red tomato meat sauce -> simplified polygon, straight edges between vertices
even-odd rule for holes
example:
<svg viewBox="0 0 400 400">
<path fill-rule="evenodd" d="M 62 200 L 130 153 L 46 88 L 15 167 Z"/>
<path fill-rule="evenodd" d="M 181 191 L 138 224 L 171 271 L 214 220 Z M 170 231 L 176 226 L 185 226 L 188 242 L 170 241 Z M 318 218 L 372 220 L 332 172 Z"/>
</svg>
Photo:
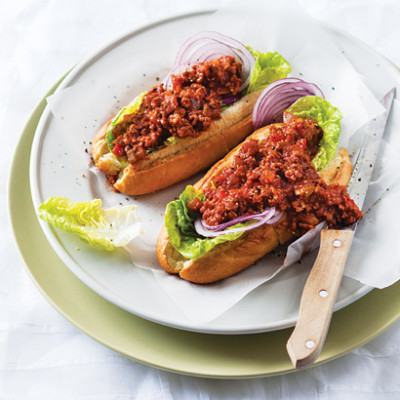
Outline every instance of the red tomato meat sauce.
<svg viewBox="0 0 400 400">
<path fill-rule="evenodd" d="M 114 154 L 121 156 L 126 155 L 130 164 L 145 158 L 148 152 L 163 145 L 164 141 L 171 136 L 179 138 L 198 136 L 209 127 L 212 121 L 221 117 L 221 101 L 224 97 L 238 95 L 241 82 L 242 63 L 237 62 L 232 56 L 224 56 L 215 60 L 193 65 L 181 74 L 172 75 L 172 89 L 167 89 L 161 84 L 155 86 L 145 94 L 139 112 L 125 116 L 123 121 L 114 127 L 113 134 L 115 138 L 112 144 Z"/>
<path fill-rule="evenodd" d="M 329 227 L 348 226 L 362 217 L 362 213 L 349 196 L 345 187 L 337 184 L 327 185 L 310 162 L 318 151 L 323 132 L 314 120 L 301 119 L 285 112 L 283 124 L 272 126 L 270 134 L 260 142 L 254 139 L 247 140 L 241 147 L 230 166 L 223 169 L 204 192 L 205 200 L 194 199 L 189 205 L 190 209 L 200 212 L 204 221 L 210 225 L 217 225 L 243 215 L 258 213 L 270 207 L 286 213 L 287 228 L 296 235 L 301 235 L 325 219 Z"/>
</svg>

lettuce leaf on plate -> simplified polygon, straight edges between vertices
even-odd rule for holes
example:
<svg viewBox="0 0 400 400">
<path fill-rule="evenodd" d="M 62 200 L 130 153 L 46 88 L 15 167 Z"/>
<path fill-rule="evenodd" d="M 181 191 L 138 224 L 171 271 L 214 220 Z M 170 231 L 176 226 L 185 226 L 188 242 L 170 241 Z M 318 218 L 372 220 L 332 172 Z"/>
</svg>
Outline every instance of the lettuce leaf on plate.
<svg viewBox="0 0 400 400">
<path fill-rule="evenodd" d="M 291 66 L 278 52 L 270 52 L 262 53 L 255 50 L 248 46 L 250 50 L 255 58 L 256 62 L 253 68 L 249 86 L 247 90 L 248 94 L 256 91 L 279 79 L 286 78 L 291 71 Z"/>
<path fill-rule="evenodd" d="M 195 230 L 194 225 L 194 221 L 199 215 L 186 206 L 196 197 L 201 199 L 203 195 L 201 191 L 197 191 L 193 186 L 187 186 L 178 199 L 167 204 L 165 218 L 165 224 L 172 246 L 185 257 L 189 259 L 195 259 L 200 257 L 205 254 L 217 245 L 228 241 L 235 240 L 241 236 L 244 232 L 233 233 L 219 236 L 212 238 L 204 238 L 199 236 Z"/>
<path fill-rule="evenodd" d="M 286 110 L 287 111 L 301 118 L 315 119 L 324 132 L 319 151 L 312 162 L 313 165 L 318 171 L 326 167 L 332 159 L 336 153 L 339 142 L 339 138 L 341 130 L 341 123 L 342 115 L 339 109 L 331 105 L 327 100 L 317 96 L 306 96 L 299 99 Z"/>
<path fill-rule="evenodd" d="M 140 234 L 140 223 L 137 218 L 136 211 L 136 206 L 133 205 L 103 209 L 101 200 L 97 199 L 84 202 L 73 202 L 66 198 L 53 196 L 39 206 L 38 213 L 39 217 L 58 228 L 70 233 L 76 234 L 80 239 L 97 248 L 102 248 L 109 251 L 126 245 L 134 238 Z"/>
</svg>

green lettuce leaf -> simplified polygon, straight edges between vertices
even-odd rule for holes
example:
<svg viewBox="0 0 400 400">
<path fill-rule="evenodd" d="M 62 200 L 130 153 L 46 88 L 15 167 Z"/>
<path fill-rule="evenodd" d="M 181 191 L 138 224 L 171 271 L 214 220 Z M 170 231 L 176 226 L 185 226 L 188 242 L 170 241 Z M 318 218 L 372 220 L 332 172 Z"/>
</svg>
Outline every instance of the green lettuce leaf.
<svg viewBox="0 0 400 400">
<path fill-rule="evenodd" d="M 115 126 L 123 120 L 125 115 L 129 115 L 135 113 L 140 109 L 144 96 L 146 92 L 142 92 L 141 94 L 136 97 L 126 106 L 122 108 L 110 124 L 106 134 L 106 139 L 109 149 L 112 150 L 112 142 L 115 138 L 113 134 L 113 129 L 114 131 Z"/>
<path fill-rule="evenodd" d="M 341 123 L 342 115 L 338 108 L 331 105 L 327 100 L 317 96 L 306 96 L 299 99 L 285 111 L 287 111 L 299 117 L 304 119 L 306 118 L 315 119 L 324 132 L 319 151 L 313 160 L 312 163 L 317 170 L 321 170 L 327 166 L 336 153 L 339 142 L 339 138 L 341 130 Z"/>
<path fill-rule="evenodd" d="M 172 246 L 186 258 L 193 259 L 199 258 L 216 246 L 227 241 L 235 240 L 241 236 L 243 232 L 234 233 L 223 235 L 213 238 L 204 238 L 199 236 L 196 232 L 194 226 L 194 221 L 199 215 L 187 207 L 188 203 L 197 197 L 202 200 L 202 192 L 196 190 L 191 186 L 187 186 L 178 199 L 167 204 L 165 218 L 165 224 Z M 234 225 L 239 226 L 240 224 Z"/>
<path fill-rule="evenodd" d="M 278 52 L 270 52 L 262 53 L 255 50 L 248 46 L 250 50 L 255 58 L 256 62 L 252 71 L 250 82 L 247 92 L 248 94 L 258 90 L 279 79 L 286 78 L 291 71 L 291 66 Z"/>
<path fill-rule="evenodd" d="M 73 202 L 66 198 L 53 196 L 39 206 L 38 213 L 39 217 L 58 228 L 70 233 L 77 234 L 80 239 L 97 248 L 102 248 L 109 251 L 126 245 L 134 238 L 140 234 L 140 224 L 137 219 L 136 212 L 136 206 L 131 205 L 127 206 L 103 209 L 101 200 L 97 199 L 84 202 Z"/>
<path fill-rule="evenodd" d="M 175 136 L 171 136 L 169 137 L 165 140 L 163 144 L 167 146 L 172 145 L 174 145 L 180 141 L 181 139 Z"/>
</svg>

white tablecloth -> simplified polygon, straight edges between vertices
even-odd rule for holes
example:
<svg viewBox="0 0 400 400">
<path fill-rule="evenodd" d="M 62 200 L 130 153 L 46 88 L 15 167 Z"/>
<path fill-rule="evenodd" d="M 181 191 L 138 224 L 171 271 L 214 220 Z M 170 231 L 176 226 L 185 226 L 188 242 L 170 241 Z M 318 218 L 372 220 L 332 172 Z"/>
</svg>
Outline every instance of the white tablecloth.
<svg viewBox="0 0 400 400">
<path fill-rule="evenodd" d="M 2 196 L 0 200 L 0 241 L 1 251 L 0 274 L 0 399 L 42 399 L 228 399 L 400 399 L 400 323 L 398 322 L 379 337 L 366 345 L 332 362 L 301 372 L 269 378 L 227 381 L 185 377 L 140 364 L 115 353 L 83 334 L 57 313 L 46 301 L 24 271 L 22 261 L 14 243 L 7 215 L 7 179 L 1 179 L 0 186 Z M 116 37 L 145 23 L 175 14 L 218 7 L 227 0 L 149 0 L 121 0 L 117 2 L 86 0 L 54 1 L 48 0 L 1 0 L 0 6 L 0 87 L 1 171 L 7 174 L 18 138 L 33 108 L 57 79 L 85 56 Z M 301 2 L 312 15 L 357 36 L 400 66 L 400 3 L 396 0 L 375 1 L 371 0 L 302 0 Z"/>
</svg>

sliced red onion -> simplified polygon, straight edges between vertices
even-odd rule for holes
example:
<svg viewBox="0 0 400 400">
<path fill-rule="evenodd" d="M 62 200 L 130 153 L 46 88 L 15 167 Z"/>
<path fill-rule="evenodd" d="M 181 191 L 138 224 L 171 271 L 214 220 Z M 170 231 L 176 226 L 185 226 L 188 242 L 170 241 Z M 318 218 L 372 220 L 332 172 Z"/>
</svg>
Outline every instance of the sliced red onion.
<svg viewBox="0 0 400 400">
<path fill-rule="evenodd" d="M 225 55 L 230 55 L 242 63 L 242 73 L 241 75 L 242 83 L 240 87 L 240 91 L 246 88 L 250 82 L 251 73 L 255 63 L 255 59 L 249 49 L 242 43 L 234 39 L 219 33 L 212 31 L 203 31 L 189 37 L 183 44 L 177 54 L 175 61 L 175 66 L 180 65 L 189 66 L 201 62 L 213 60 Z M 166 80 L 170 79 L 171 72 Z"/>
<path fill-rule="evenodd" d="M 224 231 L 212 231 L 205 229 L 201 223 L 201 220 L 196 220 L 194 224 L 197 233 L 202 236 L 207 237 L 215 237 L 227 234 L 236 233 L 247 230 L 256 228 L 264 224 L 265 223 L 261 220 L 255 219 L 255 223 L 248 226 L 247 227 L 235 228 L 228 229 Z"/>
<path fill-rule="evenodd" d="M 308 96 L 318 96 L 324 98 L 322 91 L 315 84 L 307 82 L 297 78 L 285 78 L 276 81 L 267 86 L 260 95 L 254 107 L 252 116 L 253 126 L 254 130 L 270 124 L 282 121 L 283 112 L 301 97 Z"/>
<path fill-rule="evenodd" d="M 237 40 L 230 37 L 214 31 L 203 31 L 195 34 L 188 38 L 183 44 L 176 56 L 176 63 L 180 63 L 180 60 L 185 58 L 187 55 L 189 50 L 193 49 L 193 45 L 200 40 L 206 40 L 213 41 L 211 40 L 217 41 L 235 49 L 245 49 L 248 51 L 247 47 Z"/>
<path fill-rule="evenodd" d="M 244 215 L 236 218 L 231 221 L 221 224 L 215 226 L 211 226 L 207 224 L 200 218 L 195 221 L 194 224 L 195 229 L 198 234 L 205 237 L 216 237 L 222 235 L 233 233 L 242 232 L 254 229 L 265 224 L 272 224 L 278 221 L 282 217 L 283 213 L 278 211 L 273 207 L 268 209 L 261 213 Z M 250 225 L 242 227 L 227 229 L 228 228 L 242 222 L 251 221 L 252 219 L 254 223 Z"/>
<path fill-rule="evenodd" d="M 222 99 L 221 98 L 221 103 L 224 105 L 232 103 L 238 100 L 239 100 L 240 96 L 236 95 L 237 96 L 229 96 Z"/>
<path fill-rule="evenodd" d="M 279 221 L 282 217 L 284 213 L 280 211 L 276 211 L 274 215 L 269 219 L 267 223 L 269 224 L 273 224 Z"/>
<path fill-rule="evenodd" d="M 219 43 L 213 40 L 209 41 L 205 41 L 201 43 L 201 47 L 196 48 L 190 56 L 186 59 L 182 60 L 182 63 L 189 66 L 197 63 L 201 61 L 202 62 L 208 61 L 219 58 L 219 57 L 228 55 L 234 57 L 235 57 L 234 51 L 228 46 Z"/>
<path fill-rule="evenodd" d="M 267 209 L 260 213 L 242 215 L 230 221 L 217 225 L 210 225 L 206 224 L 202 219 L 202 224 L 206 229 L 216 231 L 220 231 L 225 229 L 236 224 L 248 221 L 248 220 L 261 219 L 269 219 L 273 217 L 276 211 L 277 210 L 273 207 L 269 208 L 267 208 Z"/>
</svg>

